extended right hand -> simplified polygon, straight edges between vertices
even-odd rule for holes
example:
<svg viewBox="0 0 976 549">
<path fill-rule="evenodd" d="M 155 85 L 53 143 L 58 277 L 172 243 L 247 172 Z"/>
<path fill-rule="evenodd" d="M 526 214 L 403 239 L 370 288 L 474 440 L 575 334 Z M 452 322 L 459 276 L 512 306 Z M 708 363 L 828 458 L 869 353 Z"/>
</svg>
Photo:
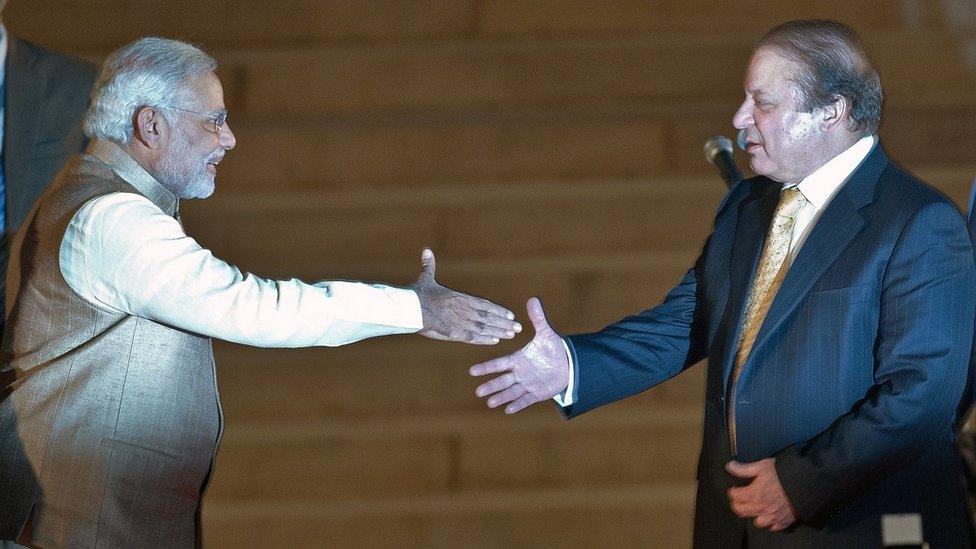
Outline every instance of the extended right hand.
<svg viewBox="0 0 976 549">
<path fill-rule="evenodd" d="M 498 343 L 500 339 L 511 339 L 522 330 L 522 326 L 514 320 L 514 314 L 505 308 L 484 299 L 457 292 L 438 283 L 435 277 L 436 267 L 435 258 L 432 250 L 425 248 L 421 254 L 422 270 L 417 282 L 410 287 L 417 295 L 421 308 L 423 327 L 418 333 L 423 336 L 437 340 L 460 341 L 473 344 L 492 345 Z"/>
<path fill-rule="evenodd" d="M 527 311 L 536 333 L 532 341 L 515 353 L 472 366 L 469 374 L 476 376 L 505 372 L 501 375 L 479 386 L 476 390 L 477 397 L 492 395 L 486 402 L 491 409 L 507 403 L 506 414 L 514 414 L 535 403 L 552 398 L 566 390 L 569 380 L 569 362 L 562 339 L 551 327 L 546 318 L 540 301 L 533 297 L 527 303 Z"/>
</svg>

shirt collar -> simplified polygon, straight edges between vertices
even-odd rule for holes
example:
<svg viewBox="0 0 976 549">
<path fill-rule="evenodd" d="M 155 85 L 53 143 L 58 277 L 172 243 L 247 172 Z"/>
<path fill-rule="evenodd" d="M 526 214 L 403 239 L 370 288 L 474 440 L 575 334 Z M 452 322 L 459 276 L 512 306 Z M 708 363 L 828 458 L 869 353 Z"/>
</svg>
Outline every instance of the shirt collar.
<svg viewBox="0 0 976 549">
<path fill-rule="evenodd" d="M 116 174 L 169 215 L 176 215 L 178 207 L 178 201 L 174 194 L 166 188 L 150 174 L 118 144 L 104 139 L 94 139 L 88 146 L 87 153 L 102 161 L 110 167 Z"/>
<path fill-rule="evenodd" d="M 843 152 L 839 154 L 798 183 L 796 186 L 808 201 L 818 210 L 826 206 L 832 198 L 871 151 L 877 139 L 873 134 L 862 138 Z"/>
</svg>

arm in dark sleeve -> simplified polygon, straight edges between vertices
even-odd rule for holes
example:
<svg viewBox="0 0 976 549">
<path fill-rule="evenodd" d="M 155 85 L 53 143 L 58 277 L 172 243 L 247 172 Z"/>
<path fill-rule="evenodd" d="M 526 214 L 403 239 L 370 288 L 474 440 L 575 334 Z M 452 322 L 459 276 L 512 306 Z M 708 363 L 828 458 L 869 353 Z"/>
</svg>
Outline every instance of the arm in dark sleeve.
<svg viewBox="0 0 976 549">
<path fill-rule="evenodd" d="M 707 241 L 696 263 L 658 306 L 622 320 L 596 333 L 565 337 L 570 356 L 573 378 L 572 405 L 562 407 L 562 412 L 570 418 L 599 406 L 643 391 L 674 376 L 705 357 L 708 348 L 706 301 L 702 277 L 710 247 L 715 240 L 715 232 Z M 739 183 L 725 195 L 716 210 L 715 228 L 728 224 L 737 204 L 753 191 L 761 189 L 764 181 L 752 180 Z"/>
<path fill-rule="evenodd" d="M 575 368 L 576 400 L 574 404 L 563 409 L 566 416 L 572 417 L 599 406 L 643 391 L 678 374 L 685 368 L 704 358 L 705 352 L 703 322 L 698 318 L 697 267 L 688 271 L 660 305 L 611 325 L 596 333 L 571 336 L 566 338 Z"/>
</svg>

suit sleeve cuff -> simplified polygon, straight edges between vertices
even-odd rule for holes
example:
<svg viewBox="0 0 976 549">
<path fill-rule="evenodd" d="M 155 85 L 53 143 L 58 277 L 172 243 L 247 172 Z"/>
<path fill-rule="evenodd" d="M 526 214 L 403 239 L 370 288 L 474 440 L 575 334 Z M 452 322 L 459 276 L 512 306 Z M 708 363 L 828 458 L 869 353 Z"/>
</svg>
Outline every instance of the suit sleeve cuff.
<svg viewBox="0 0 976 549">
<path fill-rule="evenodd" d="M 566 354 L 569 367 L 569 381 L 566 390 L 562 393 L 553 397 L 557 405 L 563 408 L 569 407 L 578 400 L 576 385 L 577 372 L 576 371 L 576 362 L 572 348 L 566 339 L 561 339 Z"/>
</svg>

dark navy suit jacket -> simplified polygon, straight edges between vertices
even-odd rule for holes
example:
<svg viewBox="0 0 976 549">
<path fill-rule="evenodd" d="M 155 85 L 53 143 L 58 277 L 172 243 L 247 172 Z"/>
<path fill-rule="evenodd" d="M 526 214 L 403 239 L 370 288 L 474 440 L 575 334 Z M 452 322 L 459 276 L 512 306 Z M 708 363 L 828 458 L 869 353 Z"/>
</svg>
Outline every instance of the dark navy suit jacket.
<svg viewBox="0 0 976 549">
<path fill-rule="evenodd" d="M 69 158 L 83 150 L 87 142 L 81 125 L 96 75 L 96 67 L 90 63 L 46 49 L 8 34 L 8 49 L 5 68 L 5 94 L 0 100 L 4 100 L 3 162 L 6 198 L 6 227 L 0 227 L 0 295 L 5 285 L 9 248 L 13 235 L 32 208 L 37 198 Z M 3 331 L 3 314 L 0 310 L 0 336 Z"/>
<path fill-rule="evenodd" d="M 723 468 L 730 459 L 725 401 L 736 341 L 747 295 L 781 186 L 763 177 L 743 181 L 732 189 L 717 212 L 714 229 L 695 265 L 658 306 L 593 333 L 568 337 L 577 370 L 577 401 L 564 411 L 571 417 L 654 386 L 707 357 L 708 364 L 703 445 L 699 462 L 695 528 L 695 547 L 791 547 L 881 547 L 881 515 L 892 513 L 921 513 L 926 539 L 934 548 L 972 545 L 959 462 L 953 448 L 953 422 L 965 383 L 976 312 L 976 268 L 965 221 L 951 202 L 890 162 L 879 143 L 826 207 L 795 259 L 770 308 L 735 389 L 738 459 L 747 462 L 775 456 L 777 473 L 800 519 L 797 524 L 781 534 L 759 530 L 730 512 L 726 492 L 733 482 Z"/>
</svg>

